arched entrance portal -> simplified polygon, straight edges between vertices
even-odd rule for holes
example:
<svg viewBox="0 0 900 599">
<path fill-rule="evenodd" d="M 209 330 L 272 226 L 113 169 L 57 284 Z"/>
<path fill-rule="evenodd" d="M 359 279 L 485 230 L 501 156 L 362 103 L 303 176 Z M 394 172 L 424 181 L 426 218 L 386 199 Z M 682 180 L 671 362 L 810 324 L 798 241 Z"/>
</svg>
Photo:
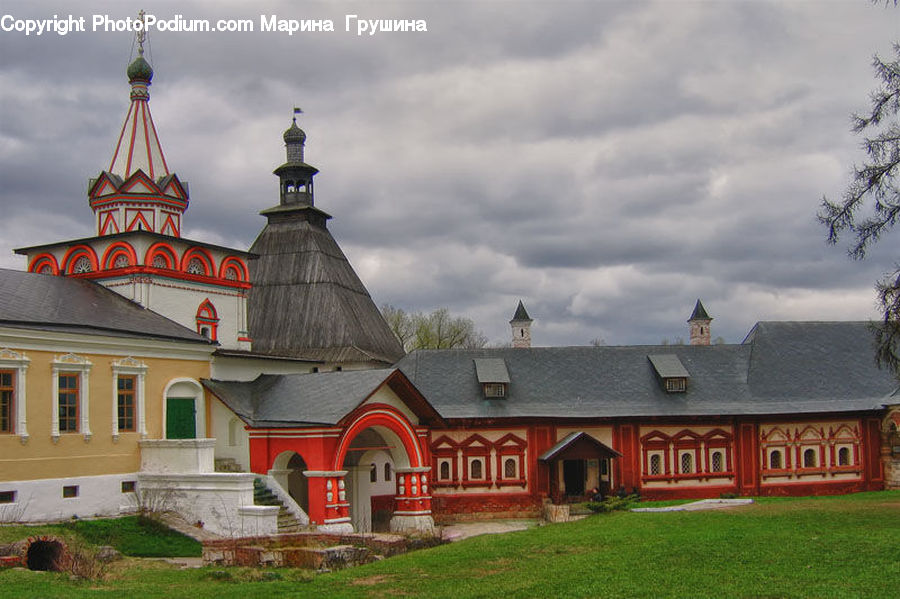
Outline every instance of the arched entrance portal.
<svg viewBox="0 0 900 599">
<path fill-rule="evenodd" d="M 371 405 L 346 428 L 338 444 L 334 466 L 334 473 L 346 473 L 338 485 L 343 484 L 344 498 L 337 511 L 358 531 L 387 530 L 431 530 L 433 526 L 430 501 L 430 469 L 425 451 L 420 443 L 414 428 L 400 412 L 389 406 Z"/>
<path fill-rule="evenodd" d="M 408 465 L 408 459 L 399 441 L 393 433 L 380 427 L 373 427 L 361 431 L 351 443 L 343 464 L 340 469 L 348 472 L 345 478 L 347 482 L 347 500 L 350 505 L 351 522 L 356 532 L 383 532 L 389 530 L 390 524 L 394 509 L 394 499 L 396 492 L 396 471 L 399 463 L 401 468 Z"/>
<path fill-rule="evenodd" d="M 299 453 L 292 451 L 285 451 L 276 458 L 269 473 L 288 494 L 302 511 L 304 515 L 309 514 L 309 501 L 308 480 L 305 473 L 308 469 L 305 461 Z"/>
</svg>

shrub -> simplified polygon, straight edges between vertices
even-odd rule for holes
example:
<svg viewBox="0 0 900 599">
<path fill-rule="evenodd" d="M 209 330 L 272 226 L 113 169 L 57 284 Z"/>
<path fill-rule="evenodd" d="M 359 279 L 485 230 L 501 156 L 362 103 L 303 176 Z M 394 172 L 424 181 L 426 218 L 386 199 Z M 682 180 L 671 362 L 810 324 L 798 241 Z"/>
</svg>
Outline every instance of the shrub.
<svg viewBox="0 0 900 599">
<path fill-rule="evenodd" d="M 586 507 L 594 513 L 606 513 L 619 510 L 626 510 L 630 508 L 632 504 L 639 501 L 639 496 L 634 494 L 622 496 L 614 495 L 609 496 L 598 502 L 587 502 Z"/>
</svg>

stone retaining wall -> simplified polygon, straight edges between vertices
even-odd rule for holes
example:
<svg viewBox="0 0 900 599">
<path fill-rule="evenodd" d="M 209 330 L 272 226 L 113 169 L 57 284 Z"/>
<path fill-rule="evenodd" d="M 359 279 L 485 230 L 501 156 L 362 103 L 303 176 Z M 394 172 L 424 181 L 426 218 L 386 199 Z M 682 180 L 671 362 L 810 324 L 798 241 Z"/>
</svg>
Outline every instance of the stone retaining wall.
<svg viewBox="0 0 900 599">
<path fill-rule="evenodd" d="M 202 555 L 204 565 L 245 566 L 299 567 L 320 570 L 334 570 L 370 562 L 377 559 L 440 543 L 439 539 L 410 537 L 382 534 L 330 534 L 318 532 L 303 532 L 299 533 L 232 539 L 220 539 L 204 541 Z"/>
</svg>

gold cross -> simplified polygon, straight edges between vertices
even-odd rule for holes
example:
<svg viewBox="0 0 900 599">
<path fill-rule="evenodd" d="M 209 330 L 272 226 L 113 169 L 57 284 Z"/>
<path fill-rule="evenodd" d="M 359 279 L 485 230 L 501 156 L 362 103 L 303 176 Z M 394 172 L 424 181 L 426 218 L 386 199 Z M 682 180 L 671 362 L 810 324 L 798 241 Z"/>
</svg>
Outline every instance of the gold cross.
<svg viewBox="0 0 900 599">
<path fill-rule="evenodd" d="M 146 36 L 146 32 L 145 27 L 141 27 L 141 29 L 137 33 L 138 51 L 140 56 L 143 56 L 144 51 L 143 44 L 145 40 Z M 145 12 L 143 9 L 138 12 L 138 18 L 144 26 L 145 24 Z"/>
</svg>

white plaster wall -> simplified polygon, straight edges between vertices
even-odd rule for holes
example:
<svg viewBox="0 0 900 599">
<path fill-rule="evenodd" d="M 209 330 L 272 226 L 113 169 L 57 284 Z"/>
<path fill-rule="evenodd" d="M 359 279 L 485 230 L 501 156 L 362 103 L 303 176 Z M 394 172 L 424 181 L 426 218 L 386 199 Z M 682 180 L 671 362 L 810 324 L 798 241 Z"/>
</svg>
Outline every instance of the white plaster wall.
<svg viewBox="0 0 900 599">
<path fill-rule="evenodd" d="M 141 450 L 141 473 L 158 473 L 189 474 L 210 473 L 214 472 L 214 451 L 215 439 L 166 439 L 162 440 L 145 440 L 139 442 Z"/>
<path fill-rule="evenodd" d="M 393 461 L 387 452 L 381 450 L 374 452 L 367 452 L 361 459 L 360 465 L 364 466 L 365 472 L 364 480 L 369 489 L 369 496 L 392 495 L 396 494 L 396 484 L 395 479 L 396 475 Z M 391 472 L 391 476 L 389 480 L 385 480 L 384 475 L 384 470 L 385 464 L 390 464 Z M 370 482 L 371 463 L 376 466 L 376 482 Z"/>
<path fill-rule="evenodd" d="M 848 420 L 844 421 L 832 421 L 773 423 L 760 423 L 759 428 L 759 442 L 763 444 L 763 435 L 767 436 L 768 440 L 763 448 L 761 458 L 768 462 L 770 453 L 777 448 L 782 450 L 783 465 L 790 459 L 792 473 L 781 476 L 772 476 L 767 474 L 765 469 L 761 469 L 761 485 L 803 484 L 841 480 L 861 480 L 863 476 L 863 459 L 862 428 L 859 420 Z M 809 441 L 816 437 L 807 430 L 808 426 L 824 433 L 824 439 L 814 444 L 801 443 L 801 456 L 803 449 L 812 448 L 816 451 L 817 459 L 821 458 L 822 462 L 816 468 L 827 469 L 838 467 L 837 456 L 839 448 L 845 447 L 850 450 L 851 465 L 856 468 L 852 471 L 833 471 L 816 474 L 805 472 L 798 465 L 797 444 L 786 440 L 779 442 L 773 433 L 777 429 L 788 434 L 793 439 L 797 434 L 805 433 L 805 439 Z M 840 431 L 840 437 L 828 439 L 842 427 L 847 427 Z M 820 456 L 819 447 L 824 447 L 824 451 Z M 832 445 L 834 454 L 832 462 Z M 848 433 L 847 428 L 853 433 Z"/>
<path fill-rule="evenodd" d="M 246 344 L 238 343 L 238 337 L 246 334 L 246 299 L 240 290 L 201 284 L 154 276 L 134 280 L 130 278 L 106 279 L 98 282 L 121 295 L 138 303 L 192 330 L 197 331 L 196 320 L 197 311 L 201 303 L 208 299 L 214 305 L 219 321 L 217 331 L 217 340 L 222 347 L 228 349 L 246 349 Z"/>
<path fill-rule="evenodd" d="M 276 534 L 278 506 L 253 506 L 253 481 L 256 475 L 250 473 L 158 474 L 140 473 L 138 479 L 142 493 L 158 495 L 159 501 L 169 509 L 176 512 L 189 522 L 203 524 L 203 528 L 219 535 L 234 537 Z"/>
<path fill-rule="evenodd" d="M 234 459 L 244 471 L 249 471 L 249 436 L 244 427 L 244 423 L 228 408 L 219 400 L 212 398 L 210 401 L 212 421 L 211 431 L 215 441 L 215 459 L 227 458 Z M 232 421 L 237 421 L 233 427 Z"/>
<path fill-rule="evenodd" d="M 603 427 L 559 427 L 557 430 L 557 442 L 563 439 L 569 434 L 573 432 L 584 432 L 609 447 L 613 449 L 613 435 L 611 426 Z"/>
<path fill-rule="evenodd" d="M 369 450 L 360 457 L 359 466 L 348 467 L 348 499 L 351 504 L 351 515 L 353 527 L 356 532 L 372 532 L 372 517 L 371 500 L 372 496 L 389 495 L 394 496 L 396 492 L 396 474 L 393 461 L 389 453 L 383 450 Z M 384 476 L 385 464 L 390 464 L 390 479 L 386 480 Z M 376 469 L 376 482 L 371 482 L 371 474 L 372 464 Z"/>
<path fill-rule="evenodd" d="M 491 475 L 491 480 L 487 480 L 482 484 L 465 486 L 448 486 L 437 484 L 432 487 L 432 495 L 451 494 L 482 494 L 488 492 L 492 494 L 519 494 L 527 492 L 527 488 L 520 485 L 511 485 L 497 484 L 501 479 L 497 463 L 497 450 L 492 448 L 487 459 L 490 465 Z M 476 434 L 494 443 L 510 433 L 527 442 L 528 436 L 526 428 L 511 428 L 510 429 L 490 430 L 466 429 L 462 430 L 442 431 L 436 430 L 432 432 L 432 440 L 437 440 L 444 435 L 458 443 Z M 469 468 L 469 463 L 473 458 L 466 459 L 464 452 L 460 449 L 455 456 L 449 458 L 455 461 L 460 482 L 464 477 L 463 473 Z M 529 465 L 529 453 L 530 449 L 526 446 L 522 463 L 520 477 L 530 481 Z M 431 472 L 431 479 L 438 481 L 439 471 Z M 504 467 L 501 460 L 500 468 Z"/>
<path fill-rule="evenodd" d="M 211 367 L 211 378 L 220 380 L 239 381 L 248 381 L 253 380 L 261 374 L 293 374 L 310 373 L 314 367 L 319 367 L 321 372 L 324 368 L 321 363 L 313 363 L 306 361 L 225 356 L 213 356 Z"/>
<path fill-rule="evenodd" d="M 236 339 L 244 334 L 245 322 L 246 299 L 236 290 L 215 287 L 175 280 L 167 280 L 160 277 L 153 277 L 153 282 L 148 291 L 145 306 L 175 321 L 192 330 L 196 330 L 196 316 L 199 306 L 207 299 L 214 305 L 219 319 L 217 334 L 217 340 L 222 347 L 228 349 L 237 349 L 241 346 Z"/>
<path fill-rule="evenodd" d="M 387 404 L 401 412 L 414 426 L 419 424 L 418 418 L 402 400 L 387 386 L 383 386 L 376 391 L 370 398 L 366 400 L 365 404 Z"/>
<path fill-rule="evenodd" d="M 135 493 L 122 493 L 122 481 L 138 481 L 138 473 L 127 473 L 111 475 L 0 482 L 0 491 L 16 491 L 16 502 L 9 504 L 0 504 L 0 522 L 12 522 L 17 521 L 28 522 L 69 519 L 75 516 L 82 518 L 101 516 L 116 516 L 124 513 L 136 511 L 138 503 Z M 78 486 L 78 497 L 63 498 L 63 486 Z"/>
</svg>

